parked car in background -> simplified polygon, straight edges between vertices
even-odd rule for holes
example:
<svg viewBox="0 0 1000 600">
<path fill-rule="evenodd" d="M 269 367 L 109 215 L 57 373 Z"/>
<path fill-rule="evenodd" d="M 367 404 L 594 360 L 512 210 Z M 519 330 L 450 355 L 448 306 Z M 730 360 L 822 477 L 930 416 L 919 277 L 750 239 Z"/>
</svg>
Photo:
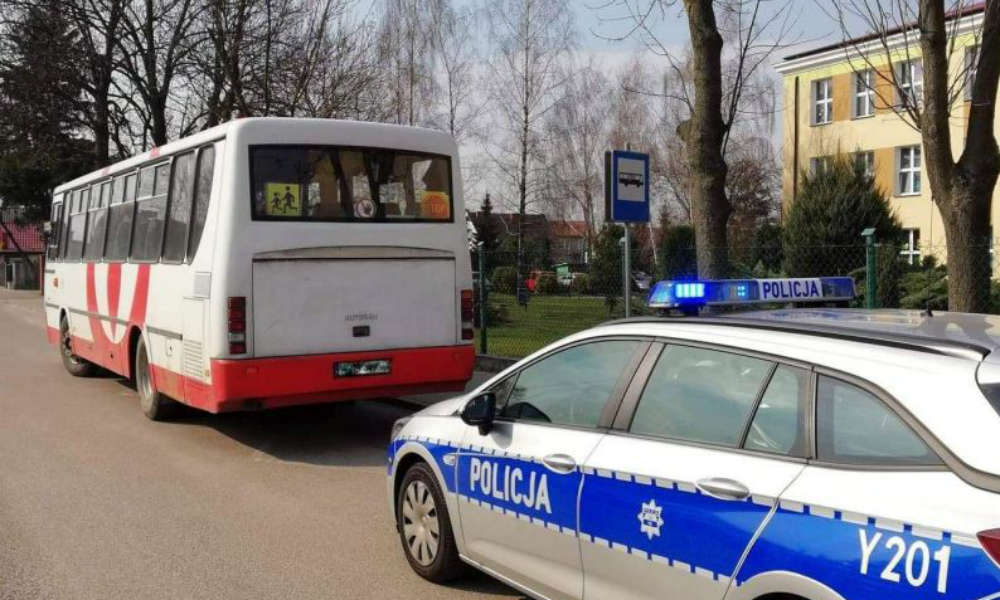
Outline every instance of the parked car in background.
<svg viewBox="0 0 1000 600">
<path fill-rule="evenodd" d="M 551 271 L 536 270 L 531 272 L 528 278 L 525 282 L 527 289 L 531 292 L 535 292 L 539 280 L 542 276 L 547 275 L 554 277 L 557 275 Z"/>
<path fill-rule="evenodd" d="M 653 282 L 652 276 L 642 271 L 632 271 L 632 280 L 634 288 L 642 292 L 648 292 Z"/>
</svg>

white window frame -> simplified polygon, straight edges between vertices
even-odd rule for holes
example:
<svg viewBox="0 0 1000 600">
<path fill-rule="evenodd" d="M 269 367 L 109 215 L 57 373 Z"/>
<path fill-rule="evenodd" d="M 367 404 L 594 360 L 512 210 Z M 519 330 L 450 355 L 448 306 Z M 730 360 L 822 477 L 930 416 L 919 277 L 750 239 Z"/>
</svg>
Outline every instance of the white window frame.
<svg viewBox="0 0 1000 600">
<path fill-rule="evenodd" d="M 922 147 L 918 145 L 898 147 L 896 153 L 896 190 L 898 196 L 917 196 L 921 195 L 923 182 L 922 171 Z M 903 161 L 904 155 L 908 155 L 909 165 L 904 168 Z M 907 178 L 903 180 L 904 174 Z"/>
<path fill-rule="evenodd" d="M 974 83 L 978 67 L 978 60 L 980 45 L 972 45 L 965 48 L 965 77 L 964 88 L 965 100 L 971 100 Z"/>
<path fill-rule="evenodd" d="M 919 228 L 903 229 L 907 237 L 905 241 L 903 250 L 899 253 L 907 263 L 912 266 L 921 264 L 920 236 L 920 232 Z"/>
<path fill-rule="evenodd" d="M 923 69 L 922 60 L 918 59 L 911 59 L 897 64 L 897 81 L 900 95 L 899 102 L 901 106 L 906 105 L 905 100 L 905 96 L 909 96 L 912 101 L 911 106 L 921 106 L 923 101 Z"/>
<path fill-rule="evenodd" d="M 875 112 L 875 97 L 873 77 L 873 72 L 870 68 L 855 72 L 853 77 L 854 87 L 854 92 L 852 108 L 854 118 L 865 118 L 874 116 Z"/>
<path fill-rule="evenodd" d="M 812 125 L 821 125 L 831 123 L 833 115 L 833 87 L 831 78 L 825 78 L 812 81 Z M 823 119 L 820 119 L 820 111 L 822 111 Z M 820 91 L 824 92 L 821 97 Z"/>
<path fill-rule="evenodd" d="M 810 158 L 810 175 L 815 176 L 824 172 L 832 165 L 832 156 L 818 156 Z"/>
<path fill-rule="evenodd" d="M 867 151 L 857 151 L 853 156 L 856 164 L 861 164 L 864 168 L 864 174 L 872 178 L 875 174 L 875 155 L 874 151 L 869 150 Z"/>
</svg>

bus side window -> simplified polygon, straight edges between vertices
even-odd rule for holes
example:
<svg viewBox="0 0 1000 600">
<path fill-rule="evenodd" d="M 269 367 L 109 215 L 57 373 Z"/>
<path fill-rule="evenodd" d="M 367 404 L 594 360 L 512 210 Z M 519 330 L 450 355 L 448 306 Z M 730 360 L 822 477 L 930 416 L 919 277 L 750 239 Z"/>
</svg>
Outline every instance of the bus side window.
<svg viewBox="0 0 1000 600">
<path fill-rule="evenodd" d="M 57 260 L 59 257 L 59 242 L 60 238 L 63 201 L 63 196 L 60 194 L 55 196 L 52 203 L 50 221 L 51 225 L 49 234 L 47 256 L 49 260 Z"/>
<path fill-rule="evenodd" d="M 117 177 L 113 185 L 112 204 L 110 211 L 108 233 L 105 254 L 106 260 L 119 262 L 127 259 L 130 247 L 134 205 L 135 174 L 131 173 L 127 175 Z"/>
<path fill-rule="evenodd" d="M 170 162 L 165 162 L 160 164 L 144 168 L 140 171 L 139 196 L 136 201 L 136 207 L 131 254 L 132 259 L 145 262 L 158 261 L 161 255 L 170 169 Z"/>
<path fill-rule="evenodd" d="M 188 152 L 175 158 L 173 164 L 172 179 L 170 186 L 169 214 L 167 219 L 162 258 L 165 262 L 180 263 L 185 259 L 188 228 L 191 216 L 193 186 L 194 180 L 194 152 Z"/>
<path fill-rule="evenodd" d="M 73 260 L 78 260 L 82 258 L 84 242 L 86 233 L 87 205 L 89 194 L 89 188 L 84 188 L 73 192 L 73 213 L 70 218 L 70 223 L 67 241 L 66 257 Z"/>
<path fill-rule="evenodd" d="M 91 196 L 86 241 L 84 252 L 84 259 L 98 261 L 103 258 L 108 221 L 108 208 L 111 191 L 111 180 L 103 182 L 92 189 Z"/>
<path fill-rule="evenodd" d="M 207 217 L 210 197 L 213 185 L 214 165 L 214 146 L 206 146 L 200 150 L 198 157 L 197 172 L 195 180 L 194 204 L 192 210 L 190 233 L 188 241 L 187 258 L 188 262 L 192 261 L 198 249 Z"/>
<path fill-rule="evenodd" d="M 65 259 L 67 255 L 67 241 L 69 229 L 69 224 L 72 213 L 74 209 L 75 194 L 72 192 L 66 192 L 62 215 L 59 236 L 59 254 L 60 258 Z"/>
</svg>

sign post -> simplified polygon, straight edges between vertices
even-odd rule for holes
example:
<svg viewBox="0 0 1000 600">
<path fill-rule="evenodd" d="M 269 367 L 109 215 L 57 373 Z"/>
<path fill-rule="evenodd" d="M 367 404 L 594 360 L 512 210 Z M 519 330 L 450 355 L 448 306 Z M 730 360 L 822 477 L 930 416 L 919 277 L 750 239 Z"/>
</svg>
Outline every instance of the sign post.
<svg viewBox="0 0 1000 600">
<path fill-rule="evenodd" d="M 623 254 L 623 297 L 625 304 L 625 318 L 631 317 L 630 294 L 631 282 L 630 243 L 629 223 L 648 223 L 650 218 L 649 169 L 649 155 L 628 150 L 616 150 L 605 153 L 605 219 L 609 222 L 618 222 L 624 224 Z"/>
<path fill-rule="evenodd" d="M 877 292 L 875 240 L 875 228 L 869 227 L 862 231 L 861 236 L 865 238 L 866 252 L 866 309 L 873 309 L 877 307 Z"/>
</svg>

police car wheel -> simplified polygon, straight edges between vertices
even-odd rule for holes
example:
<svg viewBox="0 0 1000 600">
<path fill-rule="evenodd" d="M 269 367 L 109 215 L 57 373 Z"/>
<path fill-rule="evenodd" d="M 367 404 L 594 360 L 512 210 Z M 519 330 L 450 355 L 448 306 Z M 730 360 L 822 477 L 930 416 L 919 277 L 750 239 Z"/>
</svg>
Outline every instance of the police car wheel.
<svg viewBox="0 0 1000 600">
<path fill-rule="evenodd" d="M 438 583 L 449 581 L 463 574 L 465 568 L 458 554 L 444 497 L 432 471 L 425 463 L 416 463 L 407 471 L 399 488 L 396 505 L 398 530 L 405 555 L 413 570 L 426 579 Z"/>
<path fill-rule="evenodd" d="M 96 373 L 97 369 L 96 365 L 77 356 L 73 351 L 72 345 L 73 345 L 72 339 L 67 318 L 63 316 L 60 321 L 60 354 L 65 368 L 72 375 L 78 377 L 88 377 L 92 376 Z"/>
</svg>

